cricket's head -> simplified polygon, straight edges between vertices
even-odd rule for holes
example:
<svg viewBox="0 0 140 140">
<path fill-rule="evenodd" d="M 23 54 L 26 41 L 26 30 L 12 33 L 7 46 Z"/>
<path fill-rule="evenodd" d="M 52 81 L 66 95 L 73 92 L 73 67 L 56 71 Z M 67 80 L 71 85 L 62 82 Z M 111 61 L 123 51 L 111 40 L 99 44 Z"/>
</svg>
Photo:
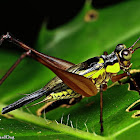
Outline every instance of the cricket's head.
<svg viewBox="0 0 140 140">
<path fill-rule="evenodd" d="M 119 61 L 120 64 L 122 68 L 127 69 L 129 69 L 131 66 L 130 59 L 131 61 L 132 55 L 136 50 L 140 48 L 140 47 L 138 47 L 134 49 L 135 44 L 140 40 L 140 36 L 132 46 L 128 48 L 123 44 L 118 44 L 116 47 L 114 52 L 117 54 Z"/>
</svg>

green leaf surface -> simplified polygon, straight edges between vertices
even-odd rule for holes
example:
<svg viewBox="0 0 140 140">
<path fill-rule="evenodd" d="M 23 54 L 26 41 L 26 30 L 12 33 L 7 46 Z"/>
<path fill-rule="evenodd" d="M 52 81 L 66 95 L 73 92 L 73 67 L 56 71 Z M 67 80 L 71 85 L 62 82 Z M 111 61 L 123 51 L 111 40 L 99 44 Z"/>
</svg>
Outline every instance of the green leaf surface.
<svg viewBox="0 0 140 140">
<path fill-rule="evenodd" d="M 138 139 L 140 135 L 138 132 L 140 120 L 139 118 L 135 119 L 131 118 L 131 115 L 136 111 L 126 112 L 126 108 L 139 98 L 138 92 L 132 91 L 128 91 L 128 84 L 120 86 L 116 85 L 104 92 L 104 106 L 103 110 L 104 126 L 104 133 L 100 137 L 100 128 L 99 119 L 100 109 L 99 105 L 100 100 L 99 93 L 96 97 L 85 98 L 79 103 L 69 108 L 58 108 L 50 112 L 44 117 L 36 117 L 36 110 L 42 105 L 35 106 L 27 110 L 25 107 L 11 112 L 8 114 L 13 115 L 13 119 L 10 119 L 0 116 L 0 136 L 6 135 L 15 136 L 15 138 L 24 139 L 22 138 L 32 139 L 30 138 L 39 139 L 92 139 Z M 111 53 L 117 44 L 122 43 L 126 44 L 129 47 L 134 43 L 139 36 L 140 32 L 140 9 L 139 11 L 140 1 L 134 0 L 128 0 L 103 9 L 98 10 L 98 18 L 87 23 L 84 19 L 85 15 L 91 8 L 90 4 L 87 2 L 79 14 L 70 22 L 54 30 L 49 30 L 45 28 L 45 23 L 42 25 L 35 48 L 41 52 L 75 63 L 78 63 L 92 57 L 101 55 L 105 51 Z M 7 105 L 24 96 L 18 94 L 20 93 L 30 93 L 44 86 L 48 81 L 54 77 L 53 73 L 45 67 L 29 58 L 25 58 L 20 64 L 0 87 L 0 111 Z M 0 55 L 1 60 L 0 67 L 0 76 L 1 78 L 4 74 L 16 60 L 20 56 L 18 52 L 8 51 L 1 48 Z M 140 69 L 139 57 L 140 55 L 140 50 L 135 52 L 131 61 L 133 64 L 132 69 Z M 3 48 L 8 44 L 2 44 Z M 138 42 L 137 46 L 139 46 Z"/>
</svg>

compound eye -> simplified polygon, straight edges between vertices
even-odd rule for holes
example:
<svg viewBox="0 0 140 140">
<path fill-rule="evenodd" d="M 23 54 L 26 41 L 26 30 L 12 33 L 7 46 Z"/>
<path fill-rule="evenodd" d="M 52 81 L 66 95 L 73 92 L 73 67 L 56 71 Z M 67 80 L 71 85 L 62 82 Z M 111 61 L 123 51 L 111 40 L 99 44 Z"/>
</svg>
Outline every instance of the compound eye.
<svg viewBox="0 0 140 140">
<path fill-rule="evenodd" d="M 122 57 L 126 60 L 130 60 L 132 56 L 131 52 L 128 50 L 123 50 L 122 53 Z"/>
</svg>

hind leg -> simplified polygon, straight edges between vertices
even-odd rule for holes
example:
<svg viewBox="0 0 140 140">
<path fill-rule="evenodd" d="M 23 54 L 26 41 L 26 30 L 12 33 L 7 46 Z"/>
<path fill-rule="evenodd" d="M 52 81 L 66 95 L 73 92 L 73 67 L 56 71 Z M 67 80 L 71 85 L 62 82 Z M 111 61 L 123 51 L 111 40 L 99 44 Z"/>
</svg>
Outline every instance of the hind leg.
<svg viewBox="0 0 140 140">
<path fill-rule="evenodd" d="M 70 106 L 75 104 L 79 102 L 81 102 L 79 101 L 83 98 L 82 97 L 81 95 L 80 97 L 68 99 L 63 99 L 50 102 L 46 103 L 46 104 L 37 110 L 37 112 L 36 112 L 38 116 L 40 116 L 44 113 L 46 113 L 56 108 L 62 106 L 60 105 L 66 106 Z"/>
</svg>

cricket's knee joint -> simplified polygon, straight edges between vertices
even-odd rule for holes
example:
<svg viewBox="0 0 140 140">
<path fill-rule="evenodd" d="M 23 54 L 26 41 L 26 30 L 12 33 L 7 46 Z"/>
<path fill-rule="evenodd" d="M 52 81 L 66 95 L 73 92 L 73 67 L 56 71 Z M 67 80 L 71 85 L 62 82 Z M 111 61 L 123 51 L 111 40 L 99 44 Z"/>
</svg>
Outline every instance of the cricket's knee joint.
<svg viewBox="0 0 140 140">
<path fill-rule="evenodd" d="M 2 36 L 3 39 L 11 39 L 11 36 L 8 31 L 7 34 Z"/>
<path fill-rule="evenodd" d="M 30 50 L 29 50 L 25 53 L 28 55 L 30 55 L 32 51 Z"/>
<path fill-rule="evenodd" d="M 42 109 L 38 109 L 36 112 L 37 116 L 41 116 L 42 114 Z"/>
</svg>

